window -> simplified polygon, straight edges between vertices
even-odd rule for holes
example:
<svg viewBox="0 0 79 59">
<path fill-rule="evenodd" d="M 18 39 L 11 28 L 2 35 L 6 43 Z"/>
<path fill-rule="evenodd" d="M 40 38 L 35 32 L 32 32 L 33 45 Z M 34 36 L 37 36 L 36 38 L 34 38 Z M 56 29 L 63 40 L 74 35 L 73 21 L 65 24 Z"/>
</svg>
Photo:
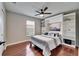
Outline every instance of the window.
<svg viewBox="0 0 79 59">
<path fill-rule="evenodd" d="M 30 36 L 35 35 L 35 22 L 33 21 L 27 20 L 26 23 L 26 36 Z"/>
</svg>

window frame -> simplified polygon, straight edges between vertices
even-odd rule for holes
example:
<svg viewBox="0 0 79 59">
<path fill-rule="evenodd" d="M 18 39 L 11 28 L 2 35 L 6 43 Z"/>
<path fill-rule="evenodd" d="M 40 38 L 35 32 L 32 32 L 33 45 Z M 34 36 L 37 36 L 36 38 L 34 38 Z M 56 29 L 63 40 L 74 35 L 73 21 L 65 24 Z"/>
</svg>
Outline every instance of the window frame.
<svg viewBox="0 0 79 59">
<path fill-rule="evenodd" d="M 26 36 L 30 36 L 35 35 L 35 25 L 35 21 L 31 20 L 26 20 Z M 30 35 L 27 35 L 27 30 L 28 32 L 27 27 L 28 26 L 31 24 L 28 25 L 27 22 L 27 21 L 34 22 L 33 28 L 34 27 L 33 29 L 34 31 L 33 30 L 34 34 Z"/>
</svg>

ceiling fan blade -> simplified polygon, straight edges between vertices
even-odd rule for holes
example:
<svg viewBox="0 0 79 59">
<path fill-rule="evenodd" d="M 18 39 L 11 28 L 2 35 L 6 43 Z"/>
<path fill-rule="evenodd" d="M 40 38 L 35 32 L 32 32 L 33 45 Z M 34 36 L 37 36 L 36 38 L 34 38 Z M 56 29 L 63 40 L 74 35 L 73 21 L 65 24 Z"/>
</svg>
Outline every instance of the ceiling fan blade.
<svg viewBox="0 0 79 59">
<path fill-rule="evenodd" d="M 37 13 L 41 13 L 42 12 L 36 11 Z"/>
<path fill-rule="evenodd" d="M 41 14 L 37 14 L 35 16 L 39 15 Z"/>
<path fill-rule="evenodd" d="M 49 8 L 47 7 L 45 7 L 44 10 L 45 11 Z"/>
<path fill-rule="evenodd" d="M 43 13 L 46 14 L 53 14 L 51 13 Z"/>
</svg>

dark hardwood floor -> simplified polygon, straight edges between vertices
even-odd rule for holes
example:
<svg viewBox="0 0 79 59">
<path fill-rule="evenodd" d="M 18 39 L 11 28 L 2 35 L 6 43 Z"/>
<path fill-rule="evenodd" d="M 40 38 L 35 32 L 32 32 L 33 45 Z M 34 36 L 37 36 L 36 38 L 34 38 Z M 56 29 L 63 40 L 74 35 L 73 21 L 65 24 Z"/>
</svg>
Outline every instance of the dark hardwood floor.
<svg viewBox="0 0 79 59">
<path fill-rule="evenodd" d="M 42 50 L 35 46 L 31 48 L 30 47 L 30 42 L 24 42 L 22 43 L 21 43 L 13 45 L 7 47 L 3 54 L 3 56 L 43 56 L 42 51 Z M 72 48 L 67 46 L 62 45 L 58 46 L 55 50 L 54 48 L 51 52 L 51 56 L 73 56 L 77 55 L 77 51 L 78 52 L 76 48 Z"/>
</svg>

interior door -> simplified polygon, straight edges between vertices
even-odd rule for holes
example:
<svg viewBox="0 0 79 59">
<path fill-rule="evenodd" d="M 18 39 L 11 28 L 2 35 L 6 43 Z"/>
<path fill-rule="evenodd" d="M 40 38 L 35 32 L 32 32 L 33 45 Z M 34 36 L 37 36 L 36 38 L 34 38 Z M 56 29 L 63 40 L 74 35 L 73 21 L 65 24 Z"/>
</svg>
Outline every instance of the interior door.
<svg viewBox="0 0 79 59">
<path fill-rule="evenodd" d="M 4 17 L 2 10 L 0 10 L 0 43 L 4 41 L 4 35 L 3 37 L 4 33 L 4 20 L 3 17 L 4 19 L 3 15 Z M 4 45 L 2 44 L 0 44 L 0 57 L 2 54 L 4 49 Z"/>
</svg>

